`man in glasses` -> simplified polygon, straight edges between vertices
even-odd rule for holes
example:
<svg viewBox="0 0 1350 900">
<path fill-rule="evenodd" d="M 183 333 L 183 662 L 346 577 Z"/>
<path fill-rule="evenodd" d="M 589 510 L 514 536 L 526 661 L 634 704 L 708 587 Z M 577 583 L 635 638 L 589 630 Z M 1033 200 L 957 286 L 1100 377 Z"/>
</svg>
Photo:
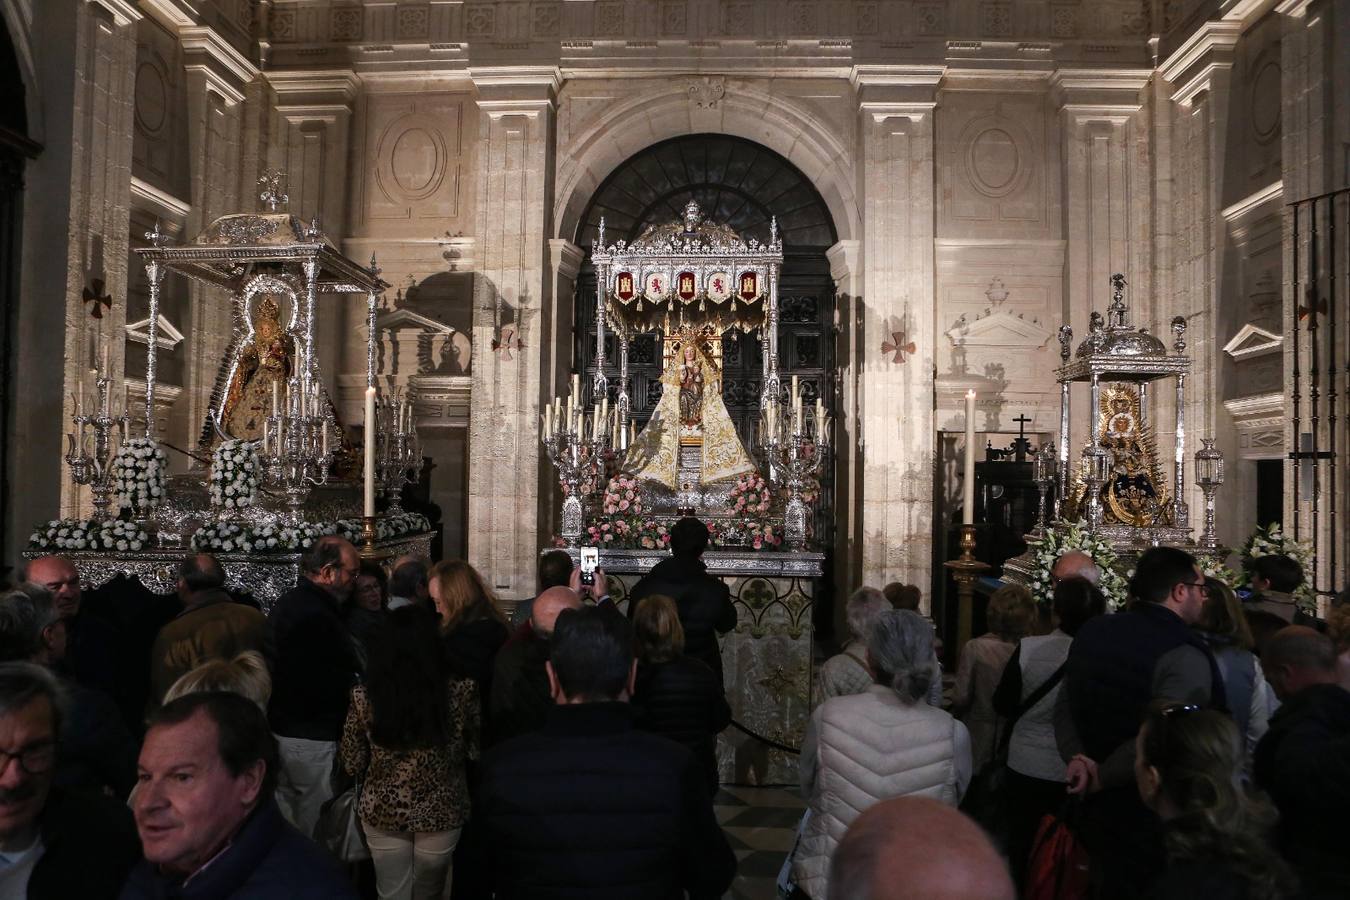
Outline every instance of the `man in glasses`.
<svg viewBox="0 0 1350 900">
<path fill-rule="evenodd" d="M 1206 599 L 1204 575 L 1191 555 L 1176 548 L 1156 547 L 1140 556 L 1129 589 L 1134 602 L 1128 611 L 1091 620 L 1079 630 L 1069 651 L 1055 721 L 1057 743 L 1068 762 L 1066 776 L 1070 793 L 1092 793 L 1085 804 L 1082 840 L 1093 857 L 1093 877 L 1106 897 L 1135 897 L 1145 893 L 1150 878 L 1162 870 L 1163 860 L 1159 822 L 1140 802 L 1133 776 L 1135 737 L 1149 703 L 1160 699 L 1223 709 L 1224 685 L 1210 650 L 1191 625 L 1200 619 Z"/>
<path fill-rule="evenodd" d="M 45 668 L 26 662 L 0 663 L 0 897 L 57 898 L 115 898 L 141 852 L 130 815 L 125 805 L 103 795 L 68 793 L 52 786 L 64 699 L 56 679 Z"/>
</svg>

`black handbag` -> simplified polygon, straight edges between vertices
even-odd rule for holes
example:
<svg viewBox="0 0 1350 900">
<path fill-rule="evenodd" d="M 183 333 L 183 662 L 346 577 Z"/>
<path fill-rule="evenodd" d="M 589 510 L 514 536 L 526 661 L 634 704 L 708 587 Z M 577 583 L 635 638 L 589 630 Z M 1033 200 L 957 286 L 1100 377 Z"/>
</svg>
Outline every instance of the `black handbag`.
<svg viewBox="0 0 1350 900">
<path fill-rule="evenodd" d="M 960 804 L 960 809 L 983 826 L 994 839 L 1002 845 L 1006 832 L 1003 811 L 1002 795 L 1008 772 L 1007 761 L 1011 734 L 1017 721 L 1051 692 L 1062 679 L 1066 667 L 1062 664 L 1020 704 L 1014 713 L 1005 720 L 992 758 L 975 776 Z M 1009 664 L 1020 665 L 1019 661 L 1014 657 Z"/>
</svg>

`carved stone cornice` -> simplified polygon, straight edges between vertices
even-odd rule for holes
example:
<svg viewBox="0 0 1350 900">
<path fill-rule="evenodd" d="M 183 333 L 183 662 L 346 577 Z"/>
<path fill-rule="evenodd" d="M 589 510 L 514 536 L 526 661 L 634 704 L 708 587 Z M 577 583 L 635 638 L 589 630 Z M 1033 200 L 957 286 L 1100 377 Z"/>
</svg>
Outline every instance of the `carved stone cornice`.
<svg viewBox="0 0 1350 900">
<path fill-rule="evenodd" d="M 554 108 L 563 80 L 560 68 L 554 66 L 520 66 L 471 67 L 469 74 L 479 94 L 477 102 L 480 109 L 494 117 L 511 114 L 534 115 Z"/>
<path fill-rule="evenodd" d="M 1142 107 L 1141 93 L 1152 76 L 1152 69 L 1059 69 L 1051 76 L 1050 84 L 1060 109 L 1080 124 L 1097 121 L 1121 124 Z"/>
<path fill-rule="evenodd" d="M 178 35 L 185 54 L 185 70 L 203 75 L 208 89 L 232 105 L 244 101 L 243 88 L 259 74 L 259 69 L 216 31 L 211 27 L 193 25 L 179 28 Z"/>
<path fill-rule="evenodd" d="M 851 275 L 861 274 L 859 266 L 859 256 L 861 249 L 861 242 L 857 240 L 841 240 L 826 250 L 826 255 L 830 265 L 831 277 L 837 285 Z"/>
<path fill-rule="evenodd" d="M 548 242 L 552 267 L 558 275 L 570 280 L 575 279 L 585 258 L 585 250 L 567 239 L 550 239 Z"/>
<path fill-rule="evenodd" d="M 859 109 L 871 115 L 874 121 L 879 123 L 891 118 L 904 118 L 919 122 L 935 108 L 937 91 L 947 69 L 941 65 L 893 65 L 867 64 L 854 66 L 848 77 L 856 92 Z"/>
<path fill-rule="evenodd" d="M 134 0 L 86 0 L 86 2 L 103 8 L 111 14 L 116 26 L 123 27 L 134 24 L 142 19 L 144 15 Z"/>
<path fill-rule="evenodd" d="M 1216 73 L 1229 71 L 1233 64 L 1235 46 L 1241 35 L 1241 24 L 1236 22 L 1210 21 L 1204 23 L 1163 62 L 1159 69 L 1163 78 L 1175 85 L 1172 100 L 1183 106 L 1189 106 L 1197 96 L 1210 89 Z"/>
<path fill-rule="evenodd" d="M 335 113 L 350 112 L 352 103 L 360 87 L 361 79 L 352 70 L 288 70 L 266 72 L 264 76 L 277 94 L 277 110 L 291 118 L 311 116 L 318 117 L 330 117 Z"/>
</svg>

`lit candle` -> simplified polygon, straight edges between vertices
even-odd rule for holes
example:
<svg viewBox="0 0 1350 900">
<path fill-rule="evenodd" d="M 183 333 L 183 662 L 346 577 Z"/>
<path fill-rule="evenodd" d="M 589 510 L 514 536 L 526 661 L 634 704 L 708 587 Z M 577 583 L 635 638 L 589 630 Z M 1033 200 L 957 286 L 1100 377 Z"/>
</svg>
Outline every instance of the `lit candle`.
<svg viewBox="0 0 1350 900">
<path fill-rule="evenodd" d="M 963 525 L 973 525 L 975 489 L 975 415 L 976 393 L 973 389 L 966 392 L 965 399 L 965 447 L 963 481 Z"/>
<path fill-rule="evenodd" d="M 375 450 L 376 390 L 374 386 L 366 388 L 365 401 L 364 466 L 364 481 L 363 514 L 367 516 L 375 516 Z"/>
<path fill-rule="evenodd" d="M 269 445 L 269 420 L 263 420 L 262 437 L 262 452 L 264 456 L 268 455 Z"/>
</svg>

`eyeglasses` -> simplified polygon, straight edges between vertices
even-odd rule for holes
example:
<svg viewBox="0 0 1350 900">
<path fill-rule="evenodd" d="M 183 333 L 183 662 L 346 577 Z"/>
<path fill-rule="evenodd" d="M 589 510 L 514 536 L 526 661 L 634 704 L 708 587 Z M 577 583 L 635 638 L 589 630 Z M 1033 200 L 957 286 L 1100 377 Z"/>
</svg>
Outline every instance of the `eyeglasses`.
<svg viewBox="0 0 1350 900">
<path fill-rule="evenodd" d="M 1200 711 L 1202 707 L 1195 704 L 1172 704 L 1161 709 L 1160 714 L 1162 718 L 1167 719 L 1176 716 L 1185 715 Z"/>
<path fill-rule="evenodd" d="M 1195 588 L 1206 589 L 1207 585 L 1206 581 L 1194 582 L 1183 582 L 1185 581 L 1179 583 L 1180 585 Z"/>
<path fill-rule="evenodd" d="M 0 774 L 7 770 L 10 760 L 17 760 L 21 769 L 29 775 L 43 775 L 51 770 L 55 761 L 55 742 L 48 741 L 29 746 L 16 752 L 0 750 Z"/>
</svg>

